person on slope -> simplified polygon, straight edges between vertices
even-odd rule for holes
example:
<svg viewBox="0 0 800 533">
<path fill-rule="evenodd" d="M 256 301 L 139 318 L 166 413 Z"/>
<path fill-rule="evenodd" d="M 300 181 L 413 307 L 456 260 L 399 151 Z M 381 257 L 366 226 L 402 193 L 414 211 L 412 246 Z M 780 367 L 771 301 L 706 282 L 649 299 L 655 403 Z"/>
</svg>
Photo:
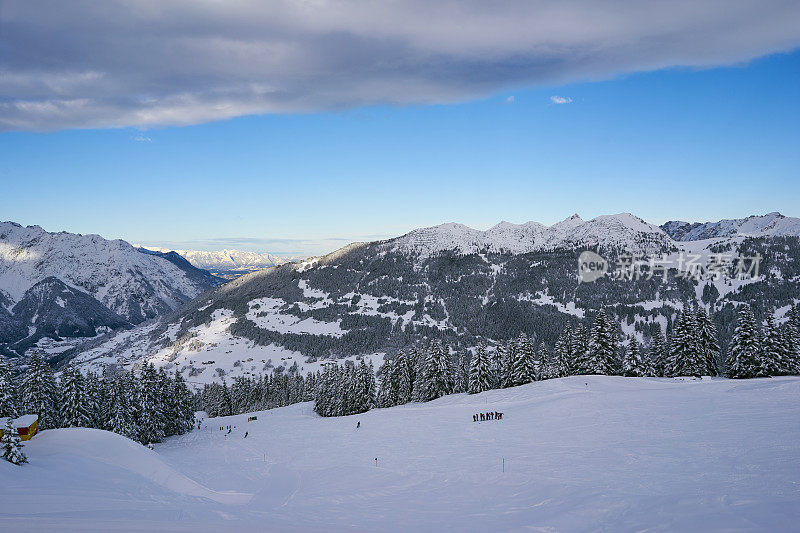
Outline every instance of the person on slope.
<svg viewBox="0 0 800 533">
<path fill-rule="evenodd" d="M 357 429 L 360 428 L 360 421 L 358 421 L 357 424 Z"/>
<path fill-rule="evenodd" d="M 248 434 L 248 432 L 246 431 L 243 438 L 247 438 Z"/>
</svg>

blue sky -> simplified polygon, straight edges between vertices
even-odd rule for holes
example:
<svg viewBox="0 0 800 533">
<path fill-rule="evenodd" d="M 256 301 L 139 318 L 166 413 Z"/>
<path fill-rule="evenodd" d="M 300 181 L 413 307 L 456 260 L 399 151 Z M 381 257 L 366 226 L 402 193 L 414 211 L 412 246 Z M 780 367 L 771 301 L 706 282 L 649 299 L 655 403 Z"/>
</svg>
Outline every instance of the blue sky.
<svg viewBox="0 0 800 533">
<path fill-rule="evenodd" d="M 483 230 L 502 220 L 521 223 L 532 219 L 549 225 L 577 212 L 584 218 L 626 211 L 658 224 L 670 219 L 704 221 L 777 211 L 800 217 L 800 52 L 794 51 L 718 68 L 673 68 L 615 76 L 608 80 L 497 90 L 492 96 L 445 104 L 374 105 L 344 110 L 246 116 L 194 125 L 135 128 L 68 129 L 51 132 L 8 131 L 0 133 L 0 219 L 39 225 L 50 231 L 64 230 L 175 248 L 206 249 L 233 248 L 301 255 L 331 251 L 350 241 L 393 237 L 417 227 L 457 221 Z M 571 103 L 553 104 L 551 96 L 570 98 Z"/>
</svg>

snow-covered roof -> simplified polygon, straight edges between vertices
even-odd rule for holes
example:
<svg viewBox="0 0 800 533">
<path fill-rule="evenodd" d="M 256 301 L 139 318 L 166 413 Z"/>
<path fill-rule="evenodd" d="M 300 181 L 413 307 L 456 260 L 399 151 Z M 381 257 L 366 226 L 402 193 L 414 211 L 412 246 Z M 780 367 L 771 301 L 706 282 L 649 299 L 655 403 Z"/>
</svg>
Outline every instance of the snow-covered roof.
<svg viewBox="0 0 800 533">
<path fill-rule="evenodd" d="M 27 414 L 17 418 L 14 423 L 15 423 L 16 427 L 29 427 L 38 420 L 38 415 L 34 414 Z"/>
<path fill-rule="evenodd" d="M 19 417 L 13 420 L 12 424 L 14 428 L 29 427 L 38 420 L 38 415 L 34 414 L 28 414 Z M 0 429 L 4 428 L 7 423 L 8 417 L 0 417 Z"/>
</svg>

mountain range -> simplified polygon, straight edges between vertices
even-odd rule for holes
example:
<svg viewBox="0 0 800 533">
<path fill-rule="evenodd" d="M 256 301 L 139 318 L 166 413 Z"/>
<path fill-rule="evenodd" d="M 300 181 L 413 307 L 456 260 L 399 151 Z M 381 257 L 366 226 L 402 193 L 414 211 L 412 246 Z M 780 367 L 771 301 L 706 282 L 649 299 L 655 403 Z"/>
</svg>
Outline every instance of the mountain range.
<svg viewBox="0 0 800 533">
<path fill-rule="evenodd" d="M 12 355 L 23 353 L 45 339 L 55 340 L 80 338 L 136 325 L 170 311 L 223 281 L 207 272 L 196 268 L 176 253 L 143 253 L 123 240 L 107 240 L 97 235 L 81 235 L 64 232 L 50 233 L 38 226 L 25 227 L 12 222 L 0 222 L 0 351 Z"/>
<path fill-rule="evenodd" d="M 173 252 L 184 258 L 197 268 L 209 271 L 216 276 L 228 279 L 233 279 L 244 274 L 266 268 L 300 260 L 300 257 L 284 257 L 266 253 L 224 249 L 217 251 L 175 250 Z M 166 253 L 171 253 L 170 249 L 162 247 L 152 247 L 148 246 L 142 248 L 151 251 Z"/>
<path fill-rule="evenodd" d="M 86 366 L 135 365 L 144 360 L 185 371 L 196 384 L 256 374 L 279 368 L 318 369 L 325 359 L 367 356 L 378 364 L 384 356 L 431 339 L 439 339 L 455 350 L 467 349 L 482 341 L 495 343 L 524 333 L 551 347 L 562 328 L 586 322 L 602 307 L 620 323 L 623 333 L 646 343 L 656 328 L 668 332 L 679 311 L 687 304 L 703 306 L 713 315 L 724 345 L 735 323 L 736 307 L 749 302 L 760 318 L 772 313 L 780 320 L 800 296 L 800 220 L 775 214 L 702 224 L 671 221 L 659 227 L 625 212 L 584 221 L 576 214 L 550 227 L 533 222 L 518 225 L 503 222 L 484 232 L 453 223 L 415 230 L 390 240 L 352 244 L 330 254 L 260 270 L 213 288 L 171 312 L 131 330 L 94 339 L 82 346 L 77 361 Z M 674 264 L 666 278 L 616 279 L 606 276 L 592 283 L 583 283 L 577 274 L 578 255 L 589 248 L 617 266 L 627 254 L 656 256 Z M 762 258 L 758 275 L 741 279 L 729 274 L 718 279 L 693 280 L 681 267 L 684 256 L 693 255 L 706 259 L 718 253 Z"/>
</svg>

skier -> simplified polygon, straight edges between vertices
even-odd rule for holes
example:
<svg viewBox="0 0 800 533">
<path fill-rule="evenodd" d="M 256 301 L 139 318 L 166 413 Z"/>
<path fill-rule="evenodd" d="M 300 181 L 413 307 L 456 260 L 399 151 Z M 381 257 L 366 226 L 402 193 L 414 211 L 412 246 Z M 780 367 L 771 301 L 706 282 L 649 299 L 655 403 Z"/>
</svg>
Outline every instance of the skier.
<svg viewBox="0 0 800 533">
<path fill-rule="evenodd" d="M 248 434 L 248 433 L 246 430 L 244 437 L 245 438 L 247 438 Z"/>
<path fill-rule="evenodd" d="M 474 414 L 473 417 L 473 422 L 476 422 L 477 420 L 477 415 Z"/>
<path fill-rule="evenodd" d="M 482 413 L 480 413 L 480 419 L 481 421 L 485 421 L 485 415 Z"/>
<path fill-rule="evenodd" d="M 357 429 L 360 428 L 360 421 L 358 421 L 357 424 Z"/>
</svg>

